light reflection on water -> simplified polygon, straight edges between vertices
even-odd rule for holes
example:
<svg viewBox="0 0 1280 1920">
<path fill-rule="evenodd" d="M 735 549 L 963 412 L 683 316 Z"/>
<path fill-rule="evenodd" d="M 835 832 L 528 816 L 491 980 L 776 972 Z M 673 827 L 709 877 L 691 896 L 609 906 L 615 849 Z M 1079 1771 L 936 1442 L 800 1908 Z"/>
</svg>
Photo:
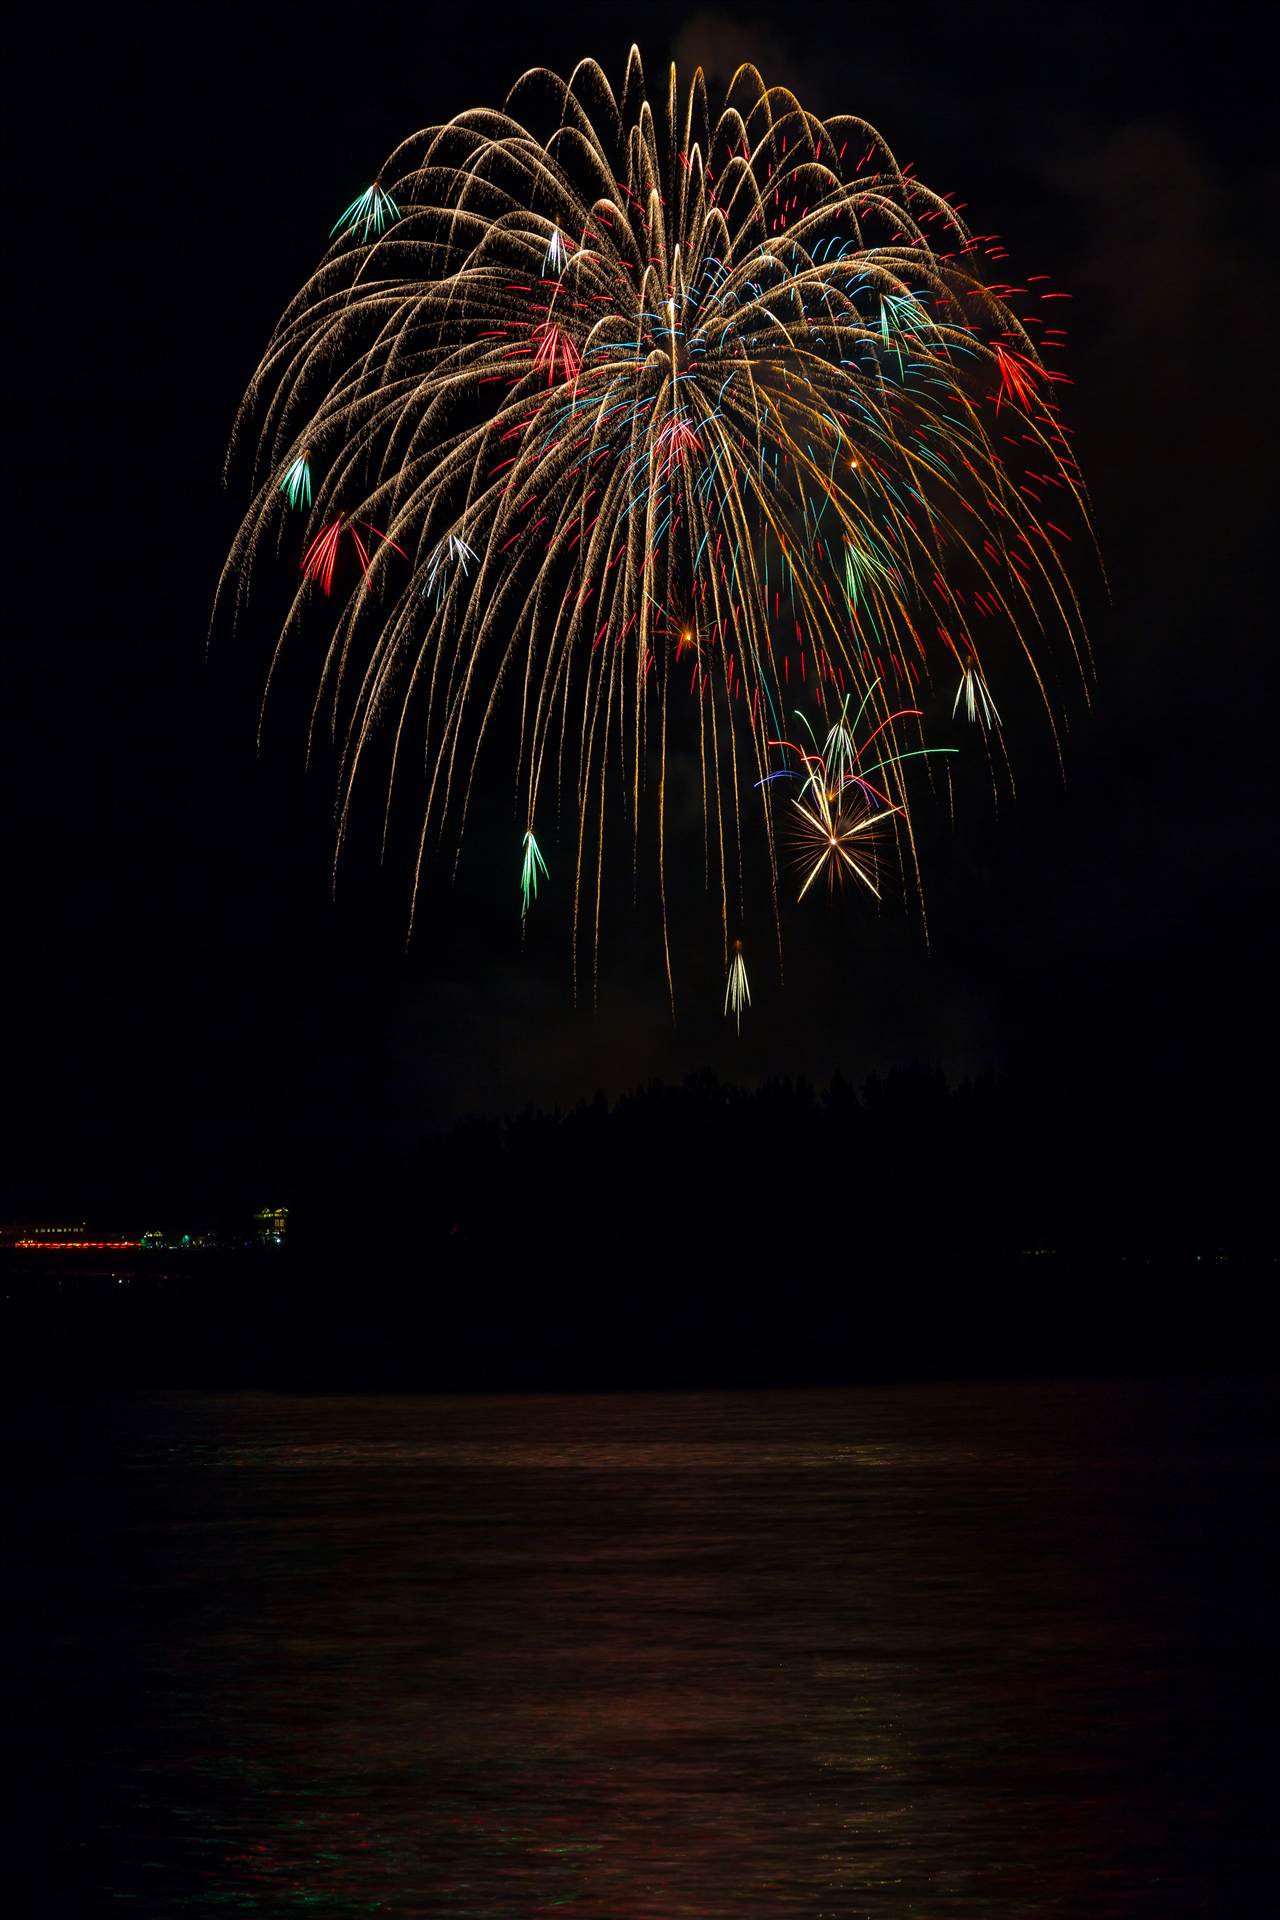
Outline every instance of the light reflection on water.
<svg viewBox="0 0 1280 1920">
<path fill-rule="evenodd" d="M 1218 1500 L 1203 1463 L 1232 1480 L 1255 1465 L 1217 1426 L 1218 1403 L 1201 1387 L 1189 1427 L 1170 1389 L 1067 1384 L 807 1393 L 483 1399 L 183 1396 L 130 1405 L 104 1434 L 123 1516 L 112 1558 L 97 1569 L 120 1694 L 93 1741 L 92 1854 L 108 1894 L 144 1913 L 378 1914 L 500 1920 L 565 1911 L 611 1920 L 766 1920 L 766 1916 L 1161 1916 L 1219 1911 L 1224 1860 L 1196 1835 L 1229 1817 L 1233 1786 L 1216 1746 L 1228 1682 L 1204 1666 L 1215 1600 L 1194 1578 Z"/>
</svg>

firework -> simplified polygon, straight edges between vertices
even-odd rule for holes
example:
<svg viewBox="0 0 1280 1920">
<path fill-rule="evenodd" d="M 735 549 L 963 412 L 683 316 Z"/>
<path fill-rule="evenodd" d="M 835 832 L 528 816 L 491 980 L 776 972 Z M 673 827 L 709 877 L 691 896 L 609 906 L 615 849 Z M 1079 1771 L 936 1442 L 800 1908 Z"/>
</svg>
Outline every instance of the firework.
<svg viewBox="0 0 1280 1920">
<path fill-rule="evenodd" d="M 312 495 L 308 453 L 305 448 L 288 466 L 280 482 L 278 490 L 286 495 L 289 506 L 293 508 L 310 508 Z"/>
<path fill-rule="evenodd" d="M 533 364 L 538 371 L 545 374 L 548 386 L 554 387 L 561 381 L 574 381 L 581 367 L 580 353 L 569 331 L 558 323 L 546 322 L 534 328 L 532 338 L 535 345 Z"/>
<path fill-rule="evenodd" d="M 858 796 L 850 803 L 821 785 L 811 788 L 811 798 L 794 802 L 800 825 L 801 862 L 805 875 L 797 897 L 802 899 L 816 879 L 824 873 L 832 892 L 850 873 L 878 898 L 880 894 L 874 878 L 874 834 L 886 815 L 873 811 L 863 796 Z"/>
<path fill-rule="evenodd" d="M 1034 403 L 1035 381 L 1041 370 L 1033 359 L 997 344 L 995 350 L 1000 386 L 996 399 L 997 412 L 1004 400 L 1009 399 L 1020 409 L 1026 409 Z"/>
<path fill-rule="evenodd" d="M 983 725 L 988 728 L 1000 724 L 1000 716 L 991 697 L 980 670 L 974 662 L 964 668 L 954 701 L 952 711 L 954 717 L 963 699 L 966 717 L 971 724 L 980 717 Z"/>
<path fill-rule="evenodd" d="M 321 586 L 326 597 L 331 593 L 336 562 L 343 535 L 347 535 L 355 551 L 363 576 L 367 581 L 371 563 L 370 551 L 361 532 L 373 535 L 376 540 L 389 546 L 404 557 L 404 551 L 387 535 L 363 520 L 357 522 L 339 518 L 321 529 L 312 541 L 302 559 L 302 571 L 304 578 Z"/>
<path fill-rule="evenodd" d="M 353 234 L 359 230 L 361 241 L 367 243 L 373 237 L 379 236 L 390 223 L 400 217 L 400 210 L 395 201 L 376 181 L 355 199 L 344 211 L 330 231 L 330 239 L 340 233 Z"/>
<path fill-rule="evenodd" d="M 442 592 L 448 583 L 452 569 L 456 567 L 460 576 L 465 579 L 480 556 L 460 535 L 451 534 L 438 542 L 428 558 L 425 583 L 423 589 L 424 596 L 438 590 Z"/>
<path fill-rule="evenodd" d="M 300 444 L 326 448 L 303 575 L 330 591 L 341 530 L 350 528 L 367 589 L 339 603 L 316 697 L 339 751 L 339 845 L 379 728 L 391 737 L 389 806 L 406 789 L 421 815 L 410 919 L 431 873 L 451 871 L 487 747 L 508 741 L 518 814 L 531 821 L 548 789 L 571 823 L 573 964 L 589 949 L 595 974 L 609 846 L 619 837 L 629 880 L 643 858 L 656 865 L 668 983 L 674 999 L 665 864 L 683 844 L 668 822 L 667 768 L 677 757 L 700 773 L 706 870 L 729 963 L 729 926 L 752 907 L 779 922 L 780 821 L 827 836 L 802 891 L 835 866 L 870 887 L 872 831 L 887 822 L 919 879 L 906 787 L 928 718 L 981 624 L 983 657 L 1028 677 L 1053 725 L 1044 667 L 1054 638 L 1088 672 L 1067 528 L 1089 529 L 1086 499 L 1056 402 L 1054 310 L 991 277 L 1000 248 L 973 235 L 949 199 L 916 182 L 873 128 L 849 115 L 822 120 L 744 67 L 713 114 L 702 73 L 649 99 L 634 50 L 619 89 L 589 60 L 566 82 L 542 70 L 523 76 L 502 111 L 470 110 L 405 142 L 337 223 L 329 252 L 283 316 L 247 393 L 236 430 L 259 432 L 258 487 L 223 574 L 240 604 L 255 566 L 275 550 L 280 468 Z M 779 816 L 778 717 L 801 692 L 821 714 L 822 770 L 786 759 L 806 787 Z M 966 712 L 998 721 L 983 678 L 966 669 Z M 300 591 L 280 642 L 311 615 Z M 370 552 L 359 530 L 386 526 Z"/>
<path fill-rule="evenodd" d="M 539 876 L 546 877 L 548 870 L 531 829 L 524 835 L 521 880 L 522 916 L 527 915 L 530 905 L 537 895 Z"/>
<path fill-rule="evenodd" d="M 878 680 L 868 689 L 851 720 L 846 698 L 820 749 L 807 715 L 798 714 L 814 743 L 810 752 L 785 739 L 769 742 L 787 756 L 789 764 L 768 776 L 769 783 L 790 777 L 802 783 L 793 803 L 793 829 L 802 882 L 797 899 L 802 899 L 818 878 L 825 875 L 829 893 L 839 890 L 851 875 L 879 900 L 876 870 L 883 830 L 897 820 L 906 823 L 906 809 L 889 798 L 886 778 L 904 759 L 956 752 L 953 748 L 926 748 L 903 752 L 890 745 L 894 723 L 921 717 L 919 710 L 901 709 L 878 723 L 858 744 L 859 727 L 879 686 Z"/>
<path fill-rule="evenodd" d="M 724 1007 L 726 1017 L 732 1014 L 735 1019 L 737 1030 L 740 1034 L 742 1010 L 750 1005 L 751 999 L 741 940 L 735 940 L 727 980 Z"/>
</svg>

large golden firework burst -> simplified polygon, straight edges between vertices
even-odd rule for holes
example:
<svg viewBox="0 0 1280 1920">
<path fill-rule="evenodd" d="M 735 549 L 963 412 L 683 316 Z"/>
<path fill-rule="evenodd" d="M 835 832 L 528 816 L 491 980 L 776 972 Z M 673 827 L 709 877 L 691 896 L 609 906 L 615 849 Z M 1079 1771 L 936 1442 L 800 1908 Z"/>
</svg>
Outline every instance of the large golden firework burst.
<svg viewBox="0 0 1280 1920">
<path fill-rule="evenodd" d="M 539 69 L 520 79 L 502 111 L 473 109 L 404 143 L 339 221 L 328 253 L 281 319 L 244 399 L 234 439 L 254 438 L 257 486 L 219 588 L 238 602 L 291 507 L 306 516 L 300 581 L 278 642 L 283 647 L 320 589 L 333 621 L 315 706 L 340 748 L 339 848 L 373 741 L 384 729 L 391 743 L 388 807 L 399 792 L 421 813 L 414 907 L 442 837 L 449 872 L 501 701 L 510 700 L 526 911 L 543 864 L 534 831 L 554 816 L 570 844 L 575 979 L 583 939 L 597 960 L 608 819 L 625 820 L 629 868 L 650 847 L 659 877 L 667 976 L 674 1001 L 665 876 L 670 755 L 688 750 L 700 767 L 710 882 L 719 899 L 726 958 L 744 917 L 744 835 L 761 835 L 780 941 L 775 779 L 795 704 L 860 706 L 862 746 L 847 773 L 873 786 L 915 866 L 906 788 L 926 698 L 941 676 L 992 733 L 1000 718 L 988 689 L 1024 670 L 1051 706 L 1043 655 L 1055 631 L 1083 667 L 1084 630 L 1063 552 L 1089 516 L 1053 395 L 1051 310 L 992 277 L 991 253 L 946 198 L 910 179 L 875 129 L 851 115 L 822 120 L 744 66 L 713 116 L 702 72 L 651 102 L 634 49 L 618 93 L 593 60 L 564 80 Z"/>
</svg>

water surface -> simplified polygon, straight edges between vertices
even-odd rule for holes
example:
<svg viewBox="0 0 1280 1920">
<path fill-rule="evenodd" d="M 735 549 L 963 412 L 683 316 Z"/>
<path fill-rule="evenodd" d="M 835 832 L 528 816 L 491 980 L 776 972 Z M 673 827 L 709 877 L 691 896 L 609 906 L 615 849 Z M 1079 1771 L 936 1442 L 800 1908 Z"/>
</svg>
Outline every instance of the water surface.
<svg viewBox="0 0 1280 1920">
<path fill-rule="evenodd" d="M 28 1712 L 32 1804 L 54 1798 L 64 1814 L 58 1857 L 35 1862 L 37 1880 L 78 1888 L 76 1911 L 413 1916 L 501 1920 L 566 1911 L 613 1920 L 1090 1916 L 1096 1920 L 1237 1912 L 1254 1891 L 1251 1804 L 1260 1804 L 1258 1664 L 1272 1637 L 1264 1563 L 1271 1467 L 1262 1442 L 1260 1387 L 1057 1384 L 817 1392 L 521 1398 L 158 1396 L 30 1416 L 19 1505 L 20 1696 Z"/>
</svg>

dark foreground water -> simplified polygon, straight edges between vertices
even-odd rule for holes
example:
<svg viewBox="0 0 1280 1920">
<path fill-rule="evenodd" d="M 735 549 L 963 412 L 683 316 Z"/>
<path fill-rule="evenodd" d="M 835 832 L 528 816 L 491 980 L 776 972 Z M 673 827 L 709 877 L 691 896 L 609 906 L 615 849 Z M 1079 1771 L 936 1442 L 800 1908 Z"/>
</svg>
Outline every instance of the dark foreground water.
<svg viewBox="0 0 1280 1920">
<path fill-rule="evenodd" d="M 616 1920 L 887 1916 L 1236 1916 L 1261 1911 L 1269 1833 L 1265 1684 L 1274 1629 L 1267 1565 L 1274 1487 L 1263 1414 L 1265 1387 L 1041 1384 L 764 1394 L 483 1399 L 171 1396 L 23 1413 L 13 1551 L 20 1758 L 27 1801 L 16 1857 L 40 1913 L 399 1915 L 498 1920 L 565 1912 Z"/>
</svg>

